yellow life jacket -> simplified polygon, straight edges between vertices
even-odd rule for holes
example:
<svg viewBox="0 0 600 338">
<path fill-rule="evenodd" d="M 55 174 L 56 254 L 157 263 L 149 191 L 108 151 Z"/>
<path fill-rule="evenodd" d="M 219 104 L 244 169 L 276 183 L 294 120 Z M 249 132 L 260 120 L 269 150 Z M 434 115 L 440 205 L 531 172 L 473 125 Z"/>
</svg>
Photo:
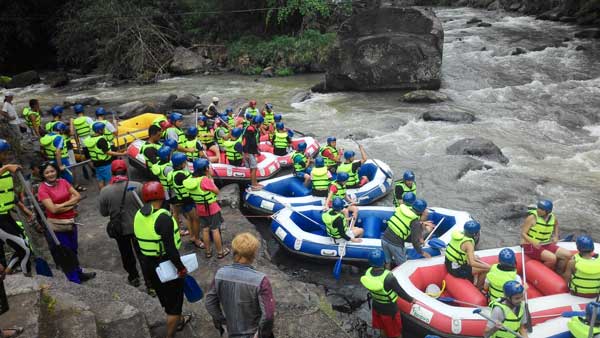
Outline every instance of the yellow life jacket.
<svg viewBox="0 0 600 338">
<path fill-rule="evenodd" d="M 590 324 L 586 322 L 585 318 L 577 316 L 571 318 L 567 324 L 570 332 L 575 338 L 588 338 Z M 600 334 L 600 327 L 596 326 L 593 329 L 593 336 Z"/>
<path fill-rule="evenodd" d="M 397 293 L 393 290 L 388 290 L 386 291 L 384 286 L 386 277 L 391 273 L 389 270 L 385 270 L 382 274 L 378 276 L 374 276 L 372 273 L 373 268 L 371 266 L 366 272 L 360 279 L 361 284 L 369 291 L 373 300 L 379 303 L 384 304 L 391 304 L 396 303 L 398 297 Z"/>
<path fill-rule="evenodd" d="M 139 245 L 141 253 L 146 256 L 155 257 L 164 256 L 166 253 L 162 239 L 162 238 L 155 230 L 155 224 L 157 219 L 160 215 L 165 214 L 172 218 L 174 227 L 173 232 L 175 243 L 177 249 L 181 248 L 181 239 L 177 222 L 166 209 L 159 209 L 157 210 L 153 210 L 150 215 L 146 216 L 141 213 L 141 210 L 136 213 L 134 220 L 134 233 Z"/>
<path fill-rule="evenodd" d="M 201 184 L 203 179 L 209 179 L 205 176 L 197 177 L 191 176 L 182 182 L 184 186 L 188 191 L 190 196 L 196 204 L 203 204 L 207 206 L 217 201 L 217 194 L 211 191 L 206 191 L 201 188 Z"/>
<path fill-rule="evenodd" d="M 490 270 L 486 276 L 489 282 L 489 286 L 488 295 L 490 303 L 504 297 L 504 293 L 503 288 L 504 284 L 509 281 L 515 280 L 517 274 L 516 270 L 505 271 L 498 268 L 498 264 L 493 264 L 490 269 Z"/>
<path fill-rule="evenodd" d="M 412 209 L 402 203 L 400 206 L 396 208 L 394 213 L 390 219 L 388 220 L 387 225 L 398 237 L 404 241 L 408 239 L 411 233 L 411 224 L 414 220 L 419 219 L 419 215 L 416 214 Z"/>
<path fill-rule="evenodd" d="M 574 256 L 575 264 L 575 273 L 572 274 L 569 284 L 570 290 L 578 294 L 597 295 L 600 291 L 600 259 L 596 254 L 596 257 L 592 259 L 583 258 L 579 253 Z"/>
<path fill-rule="evenodd" d="M 464 265 L 468 264 L 468 259 L 467 254 L 461 247 L 463 243 L 471 241 L 474 246 L 474 239 L 464 235 L 464 231 L 457 231 L 452 232 L 451 240 L 448 244 L 446 249 L 445 256 L 449 261 L 458 263 L 460 265 Z"/>
<path fill-rule="evenodd" d="M 326 167 L 314 167 L 311 173 L 312 179 L 312 188 L 315 190 L 320 191 L 324 191 L 328 189 L 330 182 L 328 171 Z"/>
<path fill-rule="evenodd" d="M 536 218 L 536 224 L 531 227 L 526 235 L 535 243 L 546 242 L 550 241 L 555 227 L 556 221 L 554 213 L 550 213 L 547 221 L 542 217 L 538 216 L 537 209 L 530 209 L 528 213 Z"/>
<path fill-rule="evenodd" d="M 347 221 L 343 213 L 335 211 L 332 209 L 322 214 L 322 219 L 325 224 L 328 235 L 334 239 L 338 239 L 342 238 L 337 228 L 333 224 L 337 218 L 341 218 L 343 222 L 344 227 L 344 231 L 347 231 L 348 229 Z"/>
<path fill-rule="evenodd" d="M 516 332 L 519 332 L 524 314 L 524 305 L 519 306 L 519 313 L 515 314 L 508 306 L 499 301 L 497 302 L 492 302 L 491 307 L 500 307 L 503 311 L 505 319 L 502 323 L 504 326 Z M 506 331 L 498 330 L 489 338 L 514 338 L 514 335 Z"/>
<path fill-rule="evenodd" d="M 13 178 L 10 171 L 6 170 L 3 174 L 0 175 L 0 214 L 6 214 L 13 209 L 15 204 L 14 183 Z"/>
</svg>

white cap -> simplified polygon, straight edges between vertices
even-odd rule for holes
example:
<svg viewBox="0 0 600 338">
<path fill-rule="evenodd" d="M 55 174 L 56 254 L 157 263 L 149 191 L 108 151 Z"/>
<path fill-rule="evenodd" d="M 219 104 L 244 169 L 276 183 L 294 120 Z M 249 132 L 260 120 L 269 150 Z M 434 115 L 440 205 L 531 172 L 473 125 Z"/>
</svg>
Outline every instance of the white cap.
<svg viewBox="0 0 600 338">
<path fill-rule="evenodd" d="M 212 102 L 219 102 L 219 98 L 217 97 L 212 97 Z"/>
<path fill-rule="evenodd" d="M 8 91 L 6 92 L 5 92 L 4 96 L 7 97 L 13 97 L 14 95 L 12 92 Z"/>
</svg>

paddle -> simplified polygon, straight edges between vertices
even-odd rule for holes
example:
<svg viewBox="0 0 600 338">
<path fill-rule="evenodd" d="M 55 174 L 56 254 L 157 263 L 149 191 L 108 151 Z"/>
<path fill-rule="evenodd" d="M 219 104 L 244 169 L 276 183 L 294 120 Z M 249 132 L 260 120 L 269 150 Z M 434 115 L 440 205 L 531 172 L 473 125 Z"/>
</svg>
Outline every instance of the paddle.
<svg viewBox="0 0 600 338">
<path fill-rule="evenodd" d="M 532 331 L 531 314 L 529 310 L 527 292 L 524 292 L 524 305 L 526 320 L 526 327 L 528 332 L 531 333 Z M 525 256 L 525 251 L 522 245 L 521 247 L 522 255 L 521 260 L 522 258 L 522 282 L 527 283 L 526 275 Z"/>
<path fill-rule="evenodd" d="M 445 242 L 438 238 L 434 238 L 430 240 L 429 241 L 428 243 L 431 248 L 439 250 L 445 248 L 447 246 Z"/>
<path fill-rule="evenodd" d="M 585 312 L 581 311 L 567 311 L 565 312 L 549 315 L 535 316 L 531 318 L 534 319 L 548 318 L 562 316 L 560 317 L 568 318 L 580 316 L 585 316 Z"/>
<path fill-rule="evenodd" d="M 69 248 L 61 244 L 56 236 L 56 235 L 48 223 L 46 217 L 39 204 L 35 198 L 32 192 L 28 187 L 21 171 L 17 171 L 17 175 L 23 186 L 23 189 L 32 202 L 47 232 L 54 243 L 54 245 L 50 245 L 50 250 L 57 265 L 66 273 L 76 270 L 79 266 L 77 255 Z"/>
<path fill-rule="evenodd" d="M 290 205 L 282 202 L 278 200 L 273 196 L 270 199 L 284 206 L 284 208 L 290 209 L 293 212 L 299 215 L 305 219 L 317 225 L 324 231 L 326 231 L 326 229 L 324 225 L 315 221 L 307 216 L 301 213 L 296 210 Z"/>
<path fill-rule="evenodd" d="M 186 274 L 184 281 L 184 293 L 188 302 L 193 303 L 199 301 L 203 298 L 203 292 L 202 288 L 198 285 L 197 281 L 190 275 Z"/>
<path fill-rule="evenodd" d="M 336 262 L 334 266 L 333 273 L 335 279 L 338 280 L 340 279 L 342 267 L 342 262 L 343 258 L 345 255 L 346 251 L 346 247 L 347 241 L 343 240 L 338 246 L 339 259 Z M 351 221 L 351 223 L 349 229 L 353 229 L 356 220 L 357 219 L 353 217 Z"/>
<path fill-rule="evenodd" d="M 112 117 L 112 123 L 116 130 L 117 135 L 116 138 L 116 146 L 118 150 L 120 148 L 120 144 L 118 134 L 119 136 L 117 120 L 115 116 L 115 112 L 113 111 L 111 111 Z"/>
<path fill-rule="evenodd" d="M 594 332 L 596 319 L 598 312 L 598 308 L 600 305 L 600 304 L 597 303 L 598 298 L 597 296 L 595 304 L 594 302 L 593 304 L 592 315 L 590 321 L 589 329 L 588 334 L 588 338 L 593 338 L 594 336 Z"/>
<path fill-rule="evenodd" d="M 481 308 L 481 306 L 477 304 L 467 302 L 455 299 L 456 298 L 448 297 L 440 297 L 436 299 L 438 300 L 445 303 L 456 303 L 468 305 L 473 306 L 479 308 Z"/>
<path fill-rule="evenodd" d="M 373 159 L 373 164 L 374 162 L 377 167 L 377 168 L 383 172 L 386 177 L 393 180 L 393 177 L 386 171 L 381 168 L 375 159 Z M 353 135 L 349 135 L 350 139 L 360 148 L 361 146 L 353 137 Z M 366 151 L 365 149 L 365 154 L 369 157 Z M 363 149 L 364 151 L 364 146 Z"/>
<path fill-rule="evenodd" d="M 299 134 L 301 136 L 306 136 L 306 133 L 304 133 L 295 129 L 289 128 L 291 130 L 295 133 Z"/>
<path fill-rule="evenodd" d="M 494 320 L 490 317 L 482 313 L 482 310 L 483 309 L 480 308 L 473 310 L 473 314 L 477 314 L 498 326 L 510 333 L 514 335 L 518 338 L 522 338 L 524 337 L 517 332 L 505 326 L 501 323 Z"/>
<path fill-rule="evenodd" d="M 424 242 L 427 242 L 435 232 L 441 224 L 445 219 L 445 215 L 437 224 L 427 237 Z"/>
</svg>

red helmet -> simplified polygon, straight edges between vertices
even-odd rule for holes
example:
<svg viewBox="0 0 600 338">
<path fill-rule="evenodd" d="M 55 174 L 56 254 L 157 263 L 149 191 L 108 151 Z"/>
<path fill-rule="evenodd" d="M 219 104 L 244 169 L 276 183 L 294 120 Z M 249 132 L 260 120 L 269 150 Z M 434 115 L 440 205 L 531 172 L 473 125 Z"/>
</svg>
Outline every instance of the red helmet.
<svg viewBox="0 0 600 338">
<path fill-rule="evenodd" d="M 147 202 L 157 200 L 165 200 L 165 192 L 163 186 L 157 181 L 150 181 L 145 183 L 142 187 L 142 201 Z"/>
<path fill-rule="evenodd" d="M 126 172 L 127 170 L 127 166 L 125 161 L 120 159 L 116 159 L 118 160 L 114 160 L 111 165 L 111 169 L 112 173 L 115 173 L 121 171 Z"/>
<path fill-rule="evenodd" d="M 168 121 L 161 121 L 159 124 L 162 130 L 165 130 L 172 126 L 170 122 Z"/>
<path fill-rule="evenodd" d="M 256 100 L 252 100 L 249 102 L 249 106 L 253 108 L 256 107 L 257 103 Z"/>
</svg>

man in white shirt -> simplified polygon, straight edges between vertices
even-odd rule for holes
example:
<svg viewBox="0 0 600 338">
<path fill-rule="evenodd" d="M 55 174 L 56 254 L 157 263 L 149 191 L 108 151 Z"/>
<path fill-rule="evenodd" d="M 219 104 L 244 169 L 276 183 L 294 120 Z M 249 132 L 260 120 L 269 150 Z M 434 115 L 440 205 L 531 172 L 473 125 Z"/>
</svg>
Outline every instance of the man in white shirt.
<svg viewBox="0 0 600 338">
<path fill-rule="evenodd" d="M 4 102 L 0 113 L 3 117 L 7 119 L 9 123 L 11 132 L 14 138 L 19 139 L 21 136 L 20 126 L 23 122 L 18 116 L 15 108 L 12 103 L 14 95 L 12 92 L 6 92 L 4 96 Z"/>
</svg>

